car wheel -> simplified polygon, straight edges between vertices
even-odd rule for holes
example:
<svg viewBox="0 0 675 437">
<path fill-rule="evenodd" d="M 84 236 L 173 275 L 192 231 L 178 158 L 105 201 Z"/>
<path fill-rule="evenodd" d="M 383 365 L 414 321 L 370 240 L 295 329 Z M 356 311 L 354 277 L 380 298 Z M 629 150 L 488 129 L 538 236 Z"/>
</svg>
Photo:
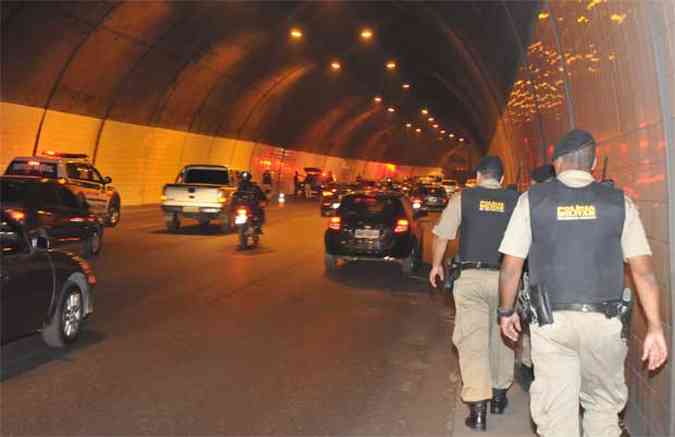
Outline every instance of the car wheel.
<svg viewBox="0 0 675 437">
<path fill-rule="evenodd" d="M 333 255 L 329 254 L 326 253 L 324 259 L 325 264 L 325 268 L 327 272 L 333 272 L 337 270 L 337 257 Z"/>
<path fill-rule="evenodd" d="M 100 228 L 96 228 L 93 232 L 91 236 L 87 239 L 84 245 L 83 254 L 85 258 L 87 258 L 98 255 L 102 248 L 102 231 Z"/>
<path fill-rule="evenodd" d="M 107 216 L 107 220 L 106 224 L 111 227 L 115 227 L 119 223 L 121 216 L 121 210 L 120 203 L 119 199 L 114 199 L 109 206 Z"/>
<path fill-rule="evenodd" d="M 78 285 L 70 281 L 65 284 L 61 299 L 55 313 L 47 325 L 42 331 L 42 336 L 45 343 L 51 347 L 63 347 L 67 344 L 73 343 L 79 335 L 84 314 L 83 303 L 83 294 Z"/>
<path fill-rule="evenodd" d="M 222 229 L 223 233 L 228 234 L 232 231 L 232 228 L 230 224 L 230 220 L 229 217 L 225 217 L 222 225 Z"/>
<path fill-rule="evenodd" d="M 167 230 L 170 232 L 177 232 L 180 228 L 181 223 L 177 215 L 173 214 L 165 217 L 165 221 Z"/>
<path fill-rule="evenodd" d="M 199 221 L 199 225 L 202 231 L 204 231 L 208 230 L 210 222 L 210 220 Z"/>
<path fill-rule="evenodd" d="M 239 227 L 239 246 L 240 250 L 244 250 L 248 249 L 248 227 L 245 225 L 243 225 Z"/>
</svg>

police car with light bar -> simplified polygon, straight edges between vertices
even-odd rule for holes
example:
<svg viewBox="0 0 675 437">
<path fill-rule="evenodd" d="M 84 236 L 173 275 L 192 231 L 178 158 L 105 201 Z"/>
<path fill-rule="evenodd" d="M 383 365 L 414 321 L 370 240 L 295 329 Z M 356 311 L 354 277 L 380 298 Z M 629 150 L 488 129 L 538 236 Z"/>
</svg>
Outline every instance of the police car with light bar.
<svg viewBox="0 0 675 437">
<path fill-rule="evenodd" d="M 47 151 L 35 156 L 17 157 L 12 160 L 5 171 L 5 175 L 18 176 L 31 176 L 42 178 L 55 179 L 69 188 L 88 204 L 92 212 L 103 220 L 106 225 L 113 227 L 119 223 L 121 212 L 121 198 L 119 193 L 111 184 L 112 180 L 109 176 L 103 177 L 100 173 L 90 162 L 86 154 L 62 153 Z"/>
</svg>

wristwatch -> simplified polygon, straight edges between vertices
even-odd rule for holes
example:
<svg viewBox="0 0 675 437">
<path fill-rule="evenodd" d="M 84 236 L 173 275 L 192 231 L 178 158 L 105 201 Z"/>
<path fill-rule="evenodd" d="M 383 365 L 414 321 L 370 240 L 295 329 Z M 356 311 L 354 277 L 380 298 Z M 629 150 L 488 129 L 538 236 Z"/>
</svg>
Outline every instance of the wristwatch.
<svg viewBox="0 0 675 437">
<path fill-rule="evenodd" d="M 499 321 L 502 317 L 511 317 L 514 313 L 515 312 L 514 309 L 508 309 L 498 308 L 497 311 L 497 316 Z"/>
</svg>

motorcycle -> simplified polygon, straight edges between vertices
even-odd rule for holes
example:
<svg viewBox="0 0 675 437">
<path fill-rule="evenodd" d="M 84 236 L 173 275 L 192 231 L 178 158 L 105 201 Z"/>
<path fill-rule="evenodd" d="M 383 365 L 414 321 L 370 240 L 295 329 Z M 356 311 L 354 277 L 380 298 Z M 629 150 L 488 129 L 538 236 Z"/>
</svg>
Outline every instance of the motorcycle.
<svg viewBox="0 0 675 437">
<path fill-rule="evenodd" d="M 239 237 L 239 246 L 241 250 L 257 247 L 259 243 L 260 237 L 259 227 L 257 222 L 257 218 L 248 206 L 239 206 L 236 210 L 234 221 L 235 226 L 237 229 Z"/>
</svg>

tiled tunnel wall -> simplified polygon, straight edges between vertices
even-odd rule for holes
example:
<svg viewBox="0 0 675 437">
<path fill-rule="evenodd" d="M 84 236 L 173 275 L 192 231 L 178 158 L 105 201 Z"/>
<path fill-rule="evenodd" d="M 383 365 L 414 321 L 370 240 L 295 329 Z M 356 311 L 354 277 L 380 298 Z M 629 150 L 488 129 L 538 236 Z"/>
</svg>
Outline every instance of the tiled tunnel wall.
<svg viewBox="0 0 675 437">
<path fill-rule="evenodd" d="M 194 163 L 227 165 L 237 169 L 251 169 L 257 181 L 264 170 L 271 170 L 282 191 L 291 192 L 294 171 L 302 172 L 303 167 L 318 167 L 332 172 L 338 180 L 350 180 L 357 176 L 376 179 L 388 176 L 399 178 L 441 171 L 437 168 L 404 166 L 380 162 L 351 159 L 299 151 L 248 141 L 203 135 L 182 131 L 107 120 L 101 134 L 98 150 L 94 153 L 97 132 L 102 121 L 92 117 L 50 110 L 45 116 L 37 151 L 54 150 L 62 152 L 85 153 L 92 157 L 96 155 L 96 165 L 104 175 L 112 177 L 114 186 L 121 192 L 123 205 L 158 203 L 163 185 L 174 180 L 181 166 Z M 4 169 L 13 156 L 31 155 L 43 109 L 0 101 L 0 168 Z"/>
<path fill-rule="evenodd" d="M 540 12 L 529 47 L 523 48 L 522 66 L 491 147 L 493 152 L 504 156 L 508 164 L 510 180 L 514 181 L 520 169 L 522 187 L 526 186 L 528 169 L 550 158 L 553 144 L 573 126 L 590 130 L 600 143 L 600 159 L 596 176 L 600 177 L 607 157 L 607 175 L 635 201 L 647 231 L 654 256 L 655 268 L 661 290 L 662 313 L 670 346 L 672 346 L 673 318 L 672 199 L 673 159 L 673 132 L 675 105 L 675 1 L 550 1 Z M 660 436 L 675 435 L 675 412 L 673 359 L 660 372 L 650 376 L 640 361 L 642 342 L 646 329 L 644 315 L 637 310 L 634 319 L 626 375 L 630 391 L 630 400 L 625 414 L 627 426 L 633 436 Z"/>
</svg>

